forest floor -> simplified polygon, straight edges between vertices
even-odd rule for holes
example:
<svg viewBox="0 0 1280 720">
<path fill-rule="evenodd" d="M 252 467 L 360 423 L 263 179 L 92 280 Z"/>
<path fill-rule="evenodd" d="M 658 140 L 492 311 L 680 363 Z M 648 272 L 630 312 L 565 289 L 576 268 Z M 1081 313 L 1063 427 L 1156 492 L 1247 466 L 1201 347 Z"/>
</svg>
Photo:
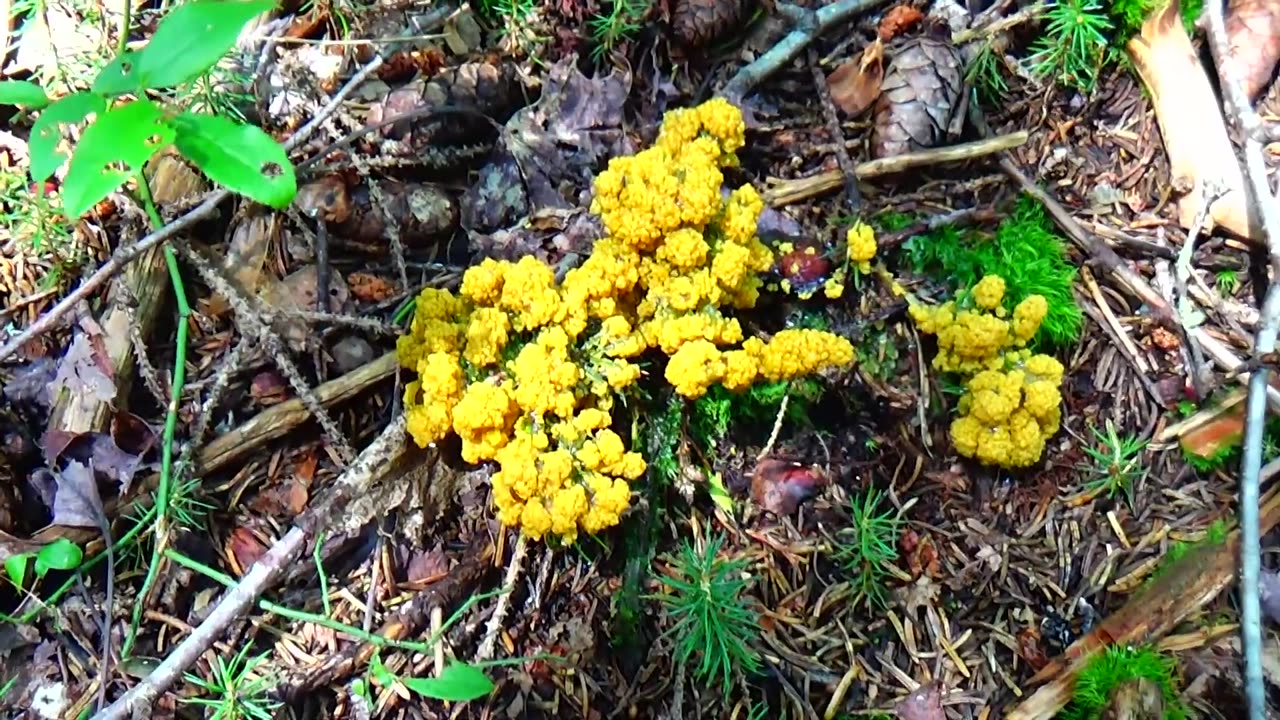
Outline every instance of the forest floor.
<svg viewBox="0 0 1280 720">
<path fill-rule="evenodd" d="M 1161 99 L 1123 48 L 1116 13 L 1085 3 L 842 2 L 758 7 L 729 0 L 491 0 L 472 6 L 315 0 L 251 21 L 229 58 L 188 86 L 151 97 L 261 126 L 282 143 L 316 117 L 324 120 L 292 153 L 299 194 L 283 211 L 222 195 L 174 153 L 157 155 L 147 171 L 160 218 L 150 218 L 134 192 L 113 192 L 72 224 L 59 214 L 59 183 L 30 184 L 31 115 L 11 112 L 0 138 L 0 195 L 6 214 L 0 270 L 4 404 L 0 408 L 1 705 L 4 718 L 127 717 L 115 702 L 132 687 L 159 689 L 150 717 L 475 718 L 1001 718 L 1096 717 L 1133 674 L 1168 692 L 1133 717 L 1244 717 L 1234 552 L 1244 384 L 1266 278 L 1253 247 L 1225 222 L 1190 232 L 1158 116 Z M 813 376 L 687 400 L 670 392 L 659 353 L 613 416 L 615 431 L 648 463 L 618 524 L 567 544 L 525 537 L 496 519 L 493 463 L 466 464 L 453 436 L 424 449 L 404 432 L 405 386 L 419 378 L 394 355 L 422 288 L 458 289 L 463 274 L 482 259 L 533 257 L 561 270 L 580 264 L 605 231 L 590 203 L 608 159 L 652 146 L 667 112 L 726 95 L 744 114 L 747 134 L 724 186 L 753 186 L 765 202 L 757 235 L 778 257 L 755 308 L 735 311 L 746 334 L 767 337 L 786 327 L 822 328 L 850 340 L 855 362 Z M 907 308 L 960 298 L 991 273 L 1005 278 L 1007 311 L 1028 295 L 1044 295 L 1049 310 L 1031 347 L 1062 362 L 1061 423 L 1033 464 L 1006 470 L 959 454 L 950 434 L 964 380 L 933 365 L 938 346 Z M 7 71 L 60 95 L 81 88 L 112 55 L 121 14 L 70 2 L 16 16 Z M 1115 652 L 1098 699 L 1075 686 L 1086 653 L 1105 645 L 1149 654 Z M 847 260 L 850 227 L 874 233 L 878 251 L 867 269 Z M 170 12 L 141 2 L 125 20 L 140 41 Z M 791 58 L 757 77 L 749 69 L 808 29 Z M 234 617 L 213 611 L 233 583 L 251 589 Z M 196 211 L 168 241 L 129 251 L 143 237 Z M 41 37 L 72 38 L 42 65 Z M 1268 430 L 1264 463 L 1280 457 L 1280 430 Z M 1185 275 L 1177 256 L 1189 237 L 1196 243 Z M 1278 519 L 1266 494 L 1264 531 Z"/>
</svg>

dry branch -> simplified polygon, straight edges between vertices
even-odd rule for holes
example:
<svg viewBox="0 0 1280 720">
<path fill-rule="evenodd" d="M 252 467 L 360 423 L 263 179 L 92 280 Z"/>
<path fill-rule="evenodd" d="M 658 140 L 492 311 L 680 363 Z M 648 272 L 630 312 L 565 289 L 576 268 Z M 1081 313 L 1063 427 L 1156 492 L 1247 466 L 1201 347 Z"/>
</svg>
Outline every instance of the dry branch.
<svg viewBox="0 0 1280 720">
<path fill-rule="evenodd" d="M 858 179 L 872 178 L 897 173 L 916 168 L 970 160 L 1021 146 L 1027 142 L 1029 135 L 1023 130 L 1006 135 L 863 162 L 856 165 L 854 173 Z M 763 194 L 766 203 L 775 208 L 803 201 L 844 186 L 844 175 L 840 169 L 836 169 L 801 178 L 777 182 L 766 189 Z"/>
</svg>

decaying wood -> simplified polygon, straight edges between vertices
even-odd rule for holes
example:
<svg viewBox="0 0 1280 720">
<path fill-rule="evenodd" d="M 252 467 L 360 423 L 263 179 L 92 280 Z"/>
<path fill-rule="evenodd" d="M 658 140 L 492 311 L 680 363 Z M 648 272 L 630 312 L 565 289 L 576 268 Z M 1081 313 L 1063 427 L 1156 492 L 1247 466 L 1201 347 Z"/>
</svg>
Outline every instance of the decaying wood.
<svg viewBox="0 0 1280 720">
<path fill-rule="evenodd" d="M 1062 656 L 1047 665 L 1029 681 L 1029 685 L 1044 684 L 1006 716 L 1006 720 L 1047 720 L 1053 717 L 1070 701 L 1077 676 L 1093 657 L 1110 645 L 1138 645 L 1153 642 L 1194 612 L 1210 602 L 1235 581 L 1240 541 L 1239 530 L 1233 530 L 1222 544 L 1207 544 L 1195 547 L 1145 587 L 1134 594 L 1122 608 L 1104 620 L 1097 628 L 1071 645 Z M 1261 531 L 1265 533 L 1280 522 L 1280 488 L 1272 488 L 1263 498 L 1260 510 Z"/>
<path fill-rule="evenodd" d="M 120 276 L 114 280 L 108 293 L 107 308 L 99 323 L 105 335 L 103 340 L 117 391 L 117 406 L 123 407 L 122 399 L 127 397 L 133 386 L 136 357 L 131 337 L 131 322 L 137 322 L 141 338 L 148 337 L 168 295 L 169 283 L 161 246 L 156 246 L 148 250 Z M 51 411 L 49 427 L 75 434 L 106 431 L 114 408 L 85 393 L 64 393 L 59 397 Z M 205 179 L 187 167 L 174 150 L 158 156 L 151 166 L 149 175 L 155 202 L 160 206 L 203 193 L 207 188 Z M 125 306 L 130 302 L 137 303 L 132 312 Z"/>
<path fill-rule="evenodd" d="M 1174 189 L 1182 193 L 1177 202 L 1179 222 L 1184 228 L 1191 228 L 1206 198 L 1206 188 L 1214 184 L 1221 193 L 1209 208 L 1213 223 L 1240 237 L 1260 242 L 1262 235 L 1261 220 L 1255 209 L 1234 149 L 1229 138 L 1220 103 L 1207 74 L 1183 26 L 1178 2 L 1173 2 L 1151 15 L 1127 45 L 1129 56 L 1153 99 L 1153 105 L 1170 165 L 1171 181 Z"/>
<path fill-rule="evenodd" d="M 1027 132 L 1019 131 L 1010 134 L 977 141 L 936 148 L 863 162 L 856 165 L 853 172 L 859 180 L 903 172 L 909 169 L 970 160 L 1018 147 L 1026 143 L 1029 137 Z M 844 187 L 844 175 L 838 168 L 806 177 L 775 182 L 762 193 L 766 203 L 775 208 L 803 201 L 840 188 Z"/>
</svg>

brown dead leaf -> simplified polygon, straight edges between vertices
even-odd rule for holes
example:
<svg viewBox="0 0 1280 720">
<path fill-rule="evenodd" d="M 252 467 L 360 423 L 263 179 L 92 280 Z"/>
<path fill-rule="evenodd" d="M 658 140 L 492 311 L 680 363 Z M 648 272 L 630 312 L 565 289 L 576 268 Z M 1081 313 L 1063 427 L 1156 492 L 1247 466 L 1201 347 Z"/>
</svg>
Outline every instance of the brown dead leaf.
<svg viewBox="0 0 1280 720">
<path fill-rule="evenodd" d="M 945 720 L 946 716 L 941 705 L 942 693 L 940 684 L 935 681 L 921 687 L 911 693 L 899 703 L 895 709 L 895 716 L 901 720 Z"/>
<path fill-rule="evenodd" d="M 286 313 L 290 311 L 315 311 L 318 305 L 318 271 L 315 264 L 304 266 L 282 279 L 264 288 L 259 296 L 274 309 Z M 330 269 L 328 286 L 328 307 L 331 312 L 341 313 L 348 309 L 351 293 L 345 277 L 336 270 Z M 305 348 L 311 333 L 308 323 L 296 320 L 283 319 L 277 323 L 280 334 L 296 351 Z"/>
<path fill-rule="evenodd" d="M 832 96 L 833 103 L 849 116 L 858 116 L 872 106 L 880 94 L 884 74 L 882 41 L 878 39 L 869 45 L 856 57 L 851 59 L 840 66 L 827 77 L 827 84 Z"/>
<path fill-rule="evenodd" d="M 254 497 L 250 505 L 254 509 L 272 517 L 276 518 L 297 516 L 305 510 L 309 496 L 309 481 L 295 475 L 283 479 L 280 483 L 267 488 Z"/>
<path fill-rule="evenodd" d="M 548 209 L 571 209 L 581 205 L 577 197 L 566 197 L 562 189 L 586 187 L 605 159 L 633 151 L 622 127 L 624 102 L 632 85 L 631 73 L 616 69 L 607 75 L 587 77 L 577 68 L 577 58 L 570 54 L 548 70 L 539 101 L 516 112 L 506 124 L 501 148 L 492 161 L 480 170 L 478 181 L 462 196 L 462 225 L 470 233 L 490 233 L 506 228 L 525 214 Z"/>
<path fill-rule="evenodd" d="M 337 175 L 329 175 L 298 188 L 294 203 L 304 214 L 314 217 L 319 217 L 328 222 L 342 223 L 347 221 L 352 212 L 351 199 L 344 179 Z"/>
<path fill-rule="evenodd" d="M 1250 99 L 1255 100 L 1269 85 L 1280 57 L 1280 5 L 1273 0 L 1229 0 L 1225 20 L 1225 25 L 1231 57 L 1236 61 L 1241 81 Z"/>
<path fill-rule="evenodd" d="M 751 487 L 753 500 L 765 510 L 779 516 L 793 514 L 805 502 L 816 496 L 827 485 L 827 477 L 821 469 L 813 466 L 774 458 L 766 458 L 758 463 L 753 474 Z"/>
<path fill-rule="evenodd" d="M 56 487 L 52 510 L 52 524 L 73 527 L 99 528 L 106 520 L 101 498 L 98 490 L 96 477 L 92 465 L 86 465 L 76 461 L 70 461 L 64 470 L 56 475 Z"/>
<path fill-rule="evenodd" d="M 233 569 L 238 576 L 242 576 L 250 567 L 254 563 L 267 552 L 267 547 L 251 529 L 242 526 L 236 528 L 227 539 L 225 549 L 226 553 L 233 562 Z"/>
<path fill-rule="evenodd" d="M 924 18 L 924 14 L 917 8 L 906 4 L 896 6 L 888 10 L 883 17 L 878 29 L 878 39 L 882 42 L 886 42 L 918 25 Z"/>
<path fill-rule="evenodd" d="M 1049 658 L 1042 647 L 1040 633 L 1035 627 L 1026 627 L 1017 634 L 1018 655 L 1035 671 L 1039 671 L 1049 663 Z"/>
<path fill-rule="evenodd" d="M 921 536 L 915 530 L 908 528 L 903 534 L 900 542 L 906 558 L 908 568 L 913 578 L 918 577 L 924 574 L 935 579 L 941 574 L 938 551 L 930 535 Z"/>
<path fill-rule="evenodd" d="M 408 550 L 409 556 L 408 560 L 405 564 L 405 581 L 411 583 L 435 580 L 446 575 L 449 567 L 449 562 L 442 543 L 437 543 L 431 550 Z"/>
<path fill-rule="evenodd" d="M 254 294 L 260 290 L 264 280 L 263 271 L 269 248 L 280 235 L 279 215 L 261 206 L 255 206 L 239 219 L 233 230 L 222 265 L 238 282 L 244 291 Z M 225 305 L 225 299 L 220 303 Z"/>
</svg>

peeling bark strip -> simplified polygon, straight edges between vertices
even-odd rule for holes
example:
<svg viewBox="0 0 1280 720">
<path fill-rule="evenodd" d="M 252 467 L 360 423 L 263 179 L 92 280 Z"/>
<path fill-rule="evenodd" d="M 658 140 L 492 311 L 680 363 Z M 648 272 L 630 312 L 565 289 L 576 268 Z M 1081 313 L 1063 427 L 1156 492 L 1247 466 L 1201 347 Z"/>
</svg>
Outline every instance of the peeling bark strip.
<svg viewBox="0 0 1280 720">
<path fill-rule="evenodd" d="M 1061 657 L 1054 660 L 1031 679 L 1029 685 L 1044 684 L 1006 716 L 1006 720 L 1049 720 L 1070 701 L 1077 676 L 1092 659 L 1110 645 L 1145 644 L 1157 639 L 1191 614 L 1213 600 L 1235 582 L 1240 544 L 1239 529 L 1232 531 L 1224 543 L 1193 548 L 1145 588 L 1136 592 L 1122 608 L 1107 618 L 1094 630 L 1071 645 Z M 1260 511 L 1261 532 L 1265 533 L 1280 522 L 1280 488 L 1273 488 L 1264 496 Z"/>
</svg>

